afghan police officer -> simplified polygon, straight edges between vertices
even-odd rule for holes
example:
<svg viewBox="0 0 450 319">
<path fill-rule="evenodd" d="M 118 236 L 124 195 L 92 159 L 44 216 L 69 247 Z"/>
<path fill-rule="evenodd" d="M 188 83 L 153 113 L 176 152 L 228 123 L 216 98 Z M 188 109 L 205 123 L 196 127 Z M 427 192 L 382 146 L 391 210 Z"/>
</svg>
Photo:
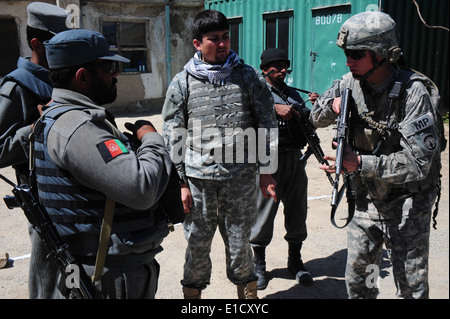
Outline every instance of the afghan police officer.
<svg viewBox="0 0 450 319">
<path fill-rule="evenodd" d="M 265 251 L 273 236 L 274 220 L 279 206 L 279 202 L 283 201 L 286 234 L 284 238 L 288 243 L 288 269 L 292 275 L 297 277 L 300 283 L 304 285 L 311 285 L 313 281 L 309 272 L 304 266 L 301 256 L 301 250 L 303 243 L 307 236 L 306 220 L 307 216 L 307 190 L 308 180 L 305 169 L 305 163 L 299 160 L 302 155 L 301 150 L 307 143 L 301 128 L 295 118 L 301 116 L 297 107 L 302 107 L 304 115 L 309 116 L 310 110 L 304 105 L 304 101 L 296 90 L 286 84 L 285 80 L 290 63 L 288 56 L 282 49 L 274 48 L 269 48 L 262 53 L 260 67 L 266 79 L 268 87 L 271 91 L 274 100 L 279 132 L 278 159 L 278 170 L 272 175 L 277 182 L 276 193 L 279 200 L 275 202 L 266 198 L 259 192 L 257 197 L 258 211 L 257 219 L 250 238 L 255 256 L 255 267 L 258 278 L 258 289 L 265 289 L 267 285 Z M 313 103 L 318 98 L 318 93 L 310 93 L 310 98 Z"/>
<path fill-rule="evenodd" d="M 352 17 L 342 24 L 336 44 L 344 50 L 350 71 L 329 90 L 319 97 L 311 113 L 311 120 L 318 128 L 332 124 L 340 111 L 336 91 L 351 88 L 354 105 L 351 114 L 349 141 L 351 148 L 346 150 L 343 161 L 344 167 L 353 174 L 356 192 L 356 212 L 348 230 L 348 255 L 346 273 L 347 290 L 349 298 L 375 298 L 379 292 L 376 282 L 379 271 L 383 242 L 386 246 L 393 266 L 394 277 L 398 298 L 429 298 L 428 277 L 428 260 L 431 212 L 439 191 L 441 166 L 440 153 L 447 145 L 442 130 L 442 120 L 437 107 L 439 96 L 435 85 L 425 76 L 409 70 L 400 69 L 396 62 L 401 54 L 394 20 L 387 14 L 380 12 L 363 12 Z M 334 173 L 334 165 L 322 165 L 322 169 Z M 330 155 L 325 159 L 334 160 Z"/>
<path fill-rule="evenodd" d="M 49 72 L 43 42 L 52 38 L 56 33 L 67 30 L 68 11 L 54 5 L 38 2 L 33 2 L 27 6 L 28 17 L 27 30 L 28 43 L 31 49 L 31 57 L 24 58 L 20 57 L 18 61 L 18 68 L 4 77 L 0 91 L 0 167 L 6 167 L 12 165 L 21 178 L 17 182 L 28 182 L 28 145 L 27 140 L 31 130 L 30 126 L 39 116 L 38 105 L 48 103 L 51 98 L 52 87 L 49 78 Z"/>
<path fill-rule="evenodd" d="M 103 35 L 93 31 L 79 29 L 62 32 L 45 42 L 47 59 L 51 71 L 50 78 L 54 87 L 51 103 L 43 108 L 43 114 L 34 127 L 35 166 L 39 198 L 64 241 L 68 244 L 70 253 L 82 264 L 88 275 L 100 273 L 96 280 L 99 298 L 155 298 L 160 267 L 154 257 L 162 250 L 161 243 L 168 233 L 166 217 L 157 202 L 167 185 L 172 164 L 162 138 L 149 122 L 142 125 L 133 125 L 133 136 L 142 143 L 137 150 L 133 149 L 128 138 L 115 127 L 109 115 L 101 105 L 113 102 L 117 94 L 118 62 L 130 61 L 109 51 L 109 45 Z M 106 257 L 103 268 L 96 255 L 101 247 L 106 247 Z M 99 241 L 99 233 L 106 226 L 112 232 L 105 241 Z M 101 221 L 110 212 L 114 213 L 112 225 Z"/>
<path fill-rule="evenodd" d="M 38 105 L 48 103 L 51 98 L 52 87 L 49 77 L 49 71 L 43 42 L 50 39 L 58 32 L 68 30 L 68 20 L 69 16 L 67 11 L 57 6 L 41 2 L 32 2 L 27 7 L 28 18 L 26 31 L 28 44 L 31 50 L 31 57 L 20 57 L 17 64 L 18 68 L 4 77 L 0 90 L 0 167 L 7 167 L 12 165 L 16 173 L 18 184 L 29 182 L 28 157 L 28 137 L 31 132 L 31 125 L 39 116 Z M 28 280 L 29 298 L 51 298 L 56 291 L 53 291 L 55 278 L 50 278 L 43 274 L 57 270 L 51 262 L 42 258 L 48 253 L 44 249 L 40 239 L 30 226 L 30 238 L 32 242 L 32 247 L 30 263 L 30 271 Z"/>
<path fill-rule="evenodd" d="M 207 10 L 199 13 L 194 19 L 193 40 L 197 53 L 173 79 L 167 92 L 162 114 L 164 121 L 163 133 L 182 182 L 182 200 L 187 215 L 184 224 L 186 238 L 188 242 L 182 284 L 185 298 L 201 298 L 201 292 L 210 283 L 211 269 L 210 251 L 214 234 L 218 226 L 226 247 L 227 276 L 232 283 L 237 284 L 238 298 L 257 298 L 252 251 L 249 240 L 251 229 L 256 217 L 256 179 L 257 161 L 250 159 L 256 150 L 255 138 L 240 149 L 239 142 L 248 139 L 242 134 L 256 128 L 267 129 L 266 135 L 258 139 L 258 147 L 275 155 L 277 140 L 266 136 L 277 127 L 272 98 L 263 78 L 257 74 L 255 69 L 243 63 L 237 54 L 230 49 L 229 25 L 226 17 L 218 11 Z M 262 174 L 260 186 L 266 196 L 275 196 L 275 183 L 270 173 Z M 186 150 L 179 158 L 180 149 Z M 246 155 L 241 159 L 237 158 L 239 154 Z"/>
</svg>

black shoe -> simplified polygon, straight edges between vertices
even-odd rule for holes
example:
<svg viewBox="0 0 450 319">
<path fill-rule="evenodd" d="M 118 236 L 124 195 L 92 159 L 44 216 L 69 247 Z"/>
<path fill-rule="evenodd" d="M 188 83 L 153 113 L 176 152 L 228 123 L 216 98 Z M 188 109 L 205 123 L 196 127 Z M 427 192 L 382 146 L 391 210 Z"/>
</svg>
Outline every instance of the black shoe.
<svg viewBox="0 0 450 319">
<path fill-rule="evenodd" d="M 265 251 L 265 247 L 253 247 L 254 252 L 255 256 L 254 258 L 255 270 L 255 274 L 257 277 L 257 289 L 259 290 L 265 290 L 268 284 L 266 277 L 266 272 Z"/>
<path fill-rule="evenodd" d="M 313 283 L 313 279 L 311 275 L 308 270 L 306 270 L 303 266 L 303 269 L 297 272 L 296 276 L 296 280 L 300 283 L 299 284 L 306 286 L 311 286 Z"/>
<path fill-rule="evenodd" d="M 312 277 L 308 270 L 304 266 L 303 262 L 301 259 L 300 249 L 301 251 L 302 243 L 298 244 L 289 244 L 288 263 L 288 269 L 291 274 L 295 277 L 298 282 L 303 285 L 312 285 L 313 281 Z"/>
</svg>

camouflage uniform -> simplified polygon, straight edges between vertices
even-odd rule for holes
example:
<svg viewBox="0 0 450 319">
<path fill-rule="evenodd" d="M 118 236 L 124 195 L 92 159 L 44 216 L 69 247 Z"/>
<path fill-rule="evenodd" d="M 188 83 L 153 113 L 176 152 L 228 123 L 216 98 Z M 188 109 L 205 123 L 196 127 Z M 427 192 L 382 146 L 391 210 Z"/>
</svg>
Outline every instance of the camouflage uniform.
<svg viewBox="0 0 450 319">
<path fill-rule="evenodd" d="M 437 93 L 433 88 L 429 79 L 416 73 L 400 69 L 394 64 L 394 72 L 386 81 L 378 85 L 370 85 L 365 81 L 356 80 L 351 73 L 346 74 L 318 99 L 309 117 L 316 127 L 324 127 L 334 123 L 337 116 L 332 109 L 332 102 L 336 91 L 351 88 L 355 104 L 351 114 L 349 143 L 354 151 L 361 155 L 361 165 L 355 176 L 355 187 L 357 194 L 355 215 L 348 229 L 348 256 L 346 272 L 347 290 L 350 298 L 375 298 L 379 292 L 373 275 L 380 265 L 383 242 L 386 246 L 393 266 L 394 279 L 397 287 L 397 296 L 401 298 L 428 298 L 428 260 L 431 211 L 436 198 L 441 169 L 440 152 L 446 147 L 440 139 L 440 116 L 434 104 L 438 99 Z M 351 48 L 352 30 L 358 30 L 360 38 L 365 36 L 370 37 L 370 29 L 357 27 L 375 21 L 387 28 L 384 14 L 377 12 L 374 20 L 371 14 L 366 12 L 350 19 L 342 27 L 337 43 L 344 48 Z M 399 96 L 389 96 L 396 81 L 403 84 Z M 377 54 L 383 58 L 389 59 L 393 55 L 379 46 Z M 368 50 L 369 46 L 365 48 L 353 47 L 353 49 Z M 382 41 L 375 36 L 372 42 Z"/>
<path fill-rule="evenodd" d="M 209 256 L 212 240 L 218 225 L 226 247 L 227 277 L 235 284 L 246 284 L 255 279 L 253 261 L 249 238 L 256 216 L 256 190 L 255 181 L 257 168 L 260 164 L 258 160 L 251 160 L 254 151 L 245 144 L 243 161 L 236 161 L 239 151 L 234 140 L 243 136 L 238 131 L 255 128 L 277 128 L 271 93 L 267 88 L 264 79 L 251 67 L 241 63 L 231 71 L 230 81 L 222 85 L 214 85 L 206 81 L 197 79 L 183 71 L 176 75 L 169 86 L 162 112 L 165 122 L 163 126 L 163 135 L 181 179 L 188 184 L 193 197 L 193 206 L 184 223 L 185 235 L 188 244 L 184 269 L 183 286 L 199 289 L 205 288 L 209 283 L 211 272 L 211 262 Z M 276 152 L 277 137 L 270 142 L 268 130 L 265 145 L 267 151 Z M 216 156 L 231 150 L 234 157 L 232 161 L 223 156 L 221 162 Z M 213 128 L 218 136 L 211 136 L 205 132 Z"/>
</svg>

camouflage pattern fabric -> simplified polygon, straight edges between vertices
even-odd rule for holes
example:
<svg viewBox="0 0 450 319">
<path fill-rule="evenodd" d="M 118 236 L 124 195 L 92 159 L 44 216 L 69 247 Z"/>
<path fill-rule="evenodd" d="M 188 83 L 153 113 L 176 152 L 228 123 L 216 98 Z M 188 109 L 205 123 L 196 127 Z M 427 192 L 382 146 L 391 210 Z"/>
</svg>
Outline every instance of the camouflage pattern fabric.
<svg viewBox="0 0 450 319">
<path fill-rule="evenodd" d="M 227 275 L 230 281 L 237 285 L 244 284 L 255 280 L 252 250 L 249 239 L 256 216 L 256 173 L 264 164 L 260 157 L 255 157 L 257 150 L 261 148 L 268 154 L 277 155 L 278 136 L 272 136 L 270 131 L 266 130 L 264 143 L 258 143 L 256 148 L 249 148 L 250 142 L 242 149 L 244 157 L 243 161 L 237 160 L 236 142 L 231 139 L 240 130 L 263 128 L 278 131 L 272 96 L 263 77 L 253 68 L 241 63 L 231 73 L 228 82 L 222 85 L 214 85 L 187 75 L 185 71 L 178 73 L 172 81 L 168 89 L 162 111 L 163 123 L 163 134 L 172 159 L 176 166 L 180 177 L 188 185 L 193 197 L 193 205 L 184 222 L 187 245 L 182 285 L 189 288 L 204 289 L 210 282 L 211 269 L 210 250 L 215 231 L 218 226 L 226 248 L 226 259 Z M 220 161 L 215 157 L 218 153 L 226 155 L 226 148 L 232 149 L 233 159 L 222 157 Z M 217 135 L 212 136 L 207 130 Z"/>
<path fill-rule="evenodd" d="M 333 124 L 337 116 L 332 109 L 331 105 L 336 87 L 352 89 L 352 96 L 355 102 L 356 112 L 352 112 L 351 124 L 355 135 L 352 147 L 362 155 L 362 169 L 356 180 L 357 188 L 368 192 L 371 198 L 383 200 L 390 192 L 402 190 L 409 192 L 416 192 L 420 190 L 437 184 L 441 167 L 440 158 L 439 126 L 433 124 L 438 123 L 438 114 L 432 105 L 429 93 L 418 75 L 412 74 L 404 95 L 390 106 L 388 95 L 389 91 L 389 81 L 387 87 L 383 87 L 377 92 L 356 80 L 348 73 L 329 90 L 320 96 L 311 112 L 310 120 L 317 127 L 323 127 Z M 417 121 L 426 117 L 429 125 L 417 128 Z M 398 130 L 386 130 L 381 135 L 379 126 L 398 127 Z M 376 154 L 372 154 L 381 138 L 385 139 Z M 399 72 L 407 72 L 402 70 L 395 70 L 391 82 L 397 77 Z M 361 114 L 371 118 L 367 121 L 361 120 Z"/>
<path fill-rule="evenodd" d="M 177 168 L 180 178 L 186 181 L 188 177 L 219 180 L 229 179 L 253 170 L 255 166 L 264 167 L 267 163 L 262 163 L 255 153 L 257 150 L 252 151 L 245 145 L 243 163 L 235 160 L 229 161 L 223 155 L 221 164 L 210 157 L 210 153 L 226 154 L 227 143 L 226 129 L 240 128 L 244 130 L 248 128 L 272 128 L 272 133 L 277 127 L 276 117 L 273 107 L 273 99 L 264 79 L 254 68 L 246 65 L 240 65 L 234 68 L 230 76 L 231 80 L 223 86 L 213 86 L 207 83 L 202 83 L 189 76 L 188 81 L 193 84 L 188 86 L 186 82 L 186 71 L 182 71 L 175 76 L 168 89 L 162 111 L 164 121 L 162 134 L 171 153 L 171 157 Z M 278 137 L 274 138 L 267 129 L 265 133 L 265 144 L 257 145 L 265 148 L 267 154 L 276 154 Z M 207 140 L 213 140 L 211 136 L 204 136 L 203 130 L 217 128 L 221 133 L 219 145 L 213 145 Z M 184 105 L 188 101 L 187 109 L 189 119 L 185 119 Z M 194 121 L 201 123 L 202 128 L 193 126 Z M 248 155 L 257 157 L 254 161 L 248 161 Z M 202 132 L 193 136 L 196 128 Z M 210 152 L 211 148 L 214 148 L 214 152 Z"/>
<path fill-rule="evenodd" d="M 335 82 L 334 86 L 319 97 L 311 111 L 310 120 L 316 127 L 324 127 L 333 124 L 337 117 L 331 107 L 336 91 L 351 88 L 355 105 L 351 114 L 350 125 L 352 137 L 350 143 L 354 151 L 361 155 L 362 163 L 361 171 L 355 175 L 356 203 L 356 213 L 348 229 L 348 260 L 346 272 L 346 281 L 349 298 L 375 298 L 379 292 L 376 285 L 380 264 L 382 245 L 386 245 L 394 270 L 394 279 L 398 288 L 397 297 L 402 298 L 428 298 L 428 258 L 431 210 L 436 198 L 441 166 L 440 153 L 445 146 L 440 141 L 439 115 L 430 98 L 430 93 L 424 83 L 426 79 L 419 75 L 411 72 L 407 74 L 403 89 L 398 99 L 389 99 L 388 95 L 394 82 L 399 78 L 405 78 L 404 70 L 394 68 L 395 72 L 383 83 L 374 87 L 354 79 L 351 73 L 344 75 L 342 79 Z"/>
<path fill-rule="evenodd" d="M 396 23 L 389 15 L 381 12 L 362 12 L 351 17 L 341 26 L 336 43 L 340 48 L 351 50 L 371 50 L 378 54 L 380 57 L 384 58 L 388 57 L 388 51 L 393 47 L 398 47 L 399 43 L 398 35 L 396 29 Z"/>
<path fill-rule="evenodd" d="M 256 218 L 256 194 L 255 173 L 250 173 L 236 178 L 218 182 L 214 181 L 189 178 L 189 187 L 193 196 L 193 207 L 184 222 L 185 237 L 188 243 L 184 268 L 184 277 L 181 284 L 193 288 L 203 288 L 210 283 L 211 269 L 211 261 L 209 256 L 211 249 L 211 245 L 215 232 L 218 226 L 226 248 L 226 264 L 227 276 L 233 284 L 245 284 L 256 279 L 254 273 L 253 257 L 249 239 L 252 227 Z"/>
<path fill-rule="evenodd" d="M 349 298 L 360 298 L 369 299 L 376 298 L 379 292 L 377 281 L 384 243 L 392 263 L 394 278 L 397 289 L 397 298 L 418 299 L 428 298 L 429 294 L 428 279 L 428 263 L 431 210 L 436 197 L 437 189 L 433 188 L 426 191 L 417 193 L 407 199 L 395 197 L 382 201 L 365 198 L 358 199 L 356 212 L 353 221 L 349 224 L 348 235 L 348 252 L 346 272 L 346 284 Z"/>
</svg>

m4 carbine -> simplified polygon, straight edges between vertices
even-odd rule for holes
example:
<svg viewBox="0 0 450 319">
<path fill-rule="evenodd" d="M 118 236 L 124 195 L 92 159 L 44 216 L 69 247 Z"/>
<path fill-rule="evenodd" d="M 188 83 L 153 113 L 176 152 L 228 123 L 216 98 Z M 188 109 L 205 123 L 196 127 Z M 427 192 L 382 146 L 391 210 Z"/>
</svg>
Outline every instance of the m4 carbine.
<svg viewBox="0 0 450 319">
<path fill-rule="evenodd" d="M 355 191 L 353 185 L 352 176 L 347 171 L 343 165 L 344 152 L 347 145 L 349 129 L 349 118 L 351 93 L 351 89 L 347 88 L 341 93 L 340 112 L 337 121 L 336 136 L 334 140 L 337 144 L 336 148 L 335 177 L 333 184 L 334 188 L 332 193 L 331 204 L 332 208 L 331 213 L 331 221 L 334 226 L 338 228 L 344 228 L 353 218 L 355 207 Z M 343 226 L 338 226 L 335 221 L 335 216 L 337 208 L 343 196 L 345 189 L 346 191 L 348 206 L 348 215 L 346 222 Z M 343 177 L 343 184 L 340 190 L 339 189 L 340 177 L 342 173 Z"/>
<path fill-rule="evenodd" d="M 63 242 L 55 227 L 49 217 L 44 207 L 36 200 L 34 195 L 30 186 L 26 184 L 16 185 L 6 177 L 0 174 L 0 178 L 2 179 L 13 187 L 12 192 L 14 196 L 6 195 L 4 199 L 6 206 L 10 209 L 20 207 L 24 212 L 26 217 L 43 242 L 47 250 L 48 254 L 47 258 L 50 257 L 66 280 L 66 286 L 68 280 L 75 280 L 70 284 L 75 298 L 82 299 L 94 299 L 98 292 L 91 282 L 82 265 L 76 263 L 74 258 L 68 250 L 68 245 Z M 79 279 L 74 276 L 69 278 L 70 274 L 68 272 L 74 265 L 78 271 L 73 274 L 79 274 Z"/>
</svg>

